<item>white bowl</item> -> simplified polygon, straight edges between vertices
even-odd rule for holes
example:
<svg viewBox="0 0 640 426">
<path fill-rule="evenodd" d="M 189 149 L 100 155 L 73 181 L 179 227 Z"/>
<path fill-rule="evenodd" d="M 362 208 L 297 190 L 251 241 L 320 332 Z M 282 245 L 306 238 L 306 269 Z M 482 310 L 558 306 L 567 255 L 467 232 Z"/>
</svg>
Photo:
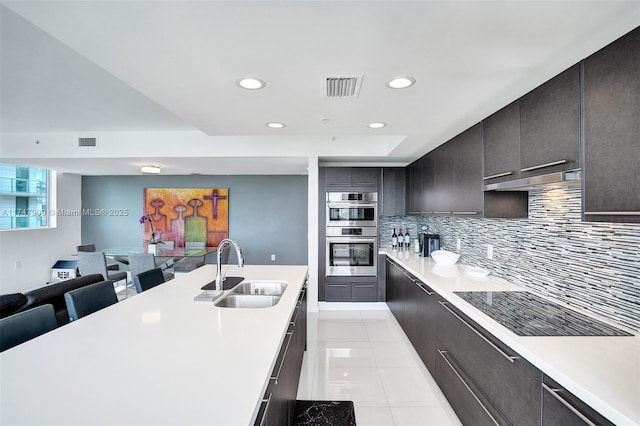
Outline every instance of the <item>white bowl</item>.
<svg viewBox="0 0 640 426">
<path fill-rule="evenodd" d="M 461 265 L 460 267 L 465 273 L 466 274 L 472 277 L 478 278 L 482 278 L 487 277 L 490 273 L 490 271 L 486 269 L 479 267 L 467 265 Z"/>
<path fill-rule="evenodd" d="M 444 250 L 436 250 L 431 253 L 431 256 L 436 263 L 446 265 L 452 265 L 456 263 L 459 259 L 460 255 L 456 253 Z"/>
</svg>

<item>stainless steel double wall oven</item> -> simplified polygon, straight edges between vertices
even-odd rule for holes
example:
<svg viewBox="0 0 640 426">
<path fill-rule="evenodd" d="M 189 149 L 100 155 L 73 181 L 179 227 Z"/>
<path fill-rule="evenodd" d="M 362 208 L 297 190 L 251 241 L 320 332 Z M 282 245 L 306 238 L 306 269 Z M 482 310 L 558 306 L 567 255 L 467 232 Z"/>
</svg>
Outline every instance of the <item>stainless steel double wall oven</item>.
<svg viewBox="0 0 640 426">
<path fill-rule="evenodd" d="M 377 276 L 377 256 L 378 246 L 377 223 L 377 192 L 327 192 L 326 237 L 326 276 Z"/>
</svg>

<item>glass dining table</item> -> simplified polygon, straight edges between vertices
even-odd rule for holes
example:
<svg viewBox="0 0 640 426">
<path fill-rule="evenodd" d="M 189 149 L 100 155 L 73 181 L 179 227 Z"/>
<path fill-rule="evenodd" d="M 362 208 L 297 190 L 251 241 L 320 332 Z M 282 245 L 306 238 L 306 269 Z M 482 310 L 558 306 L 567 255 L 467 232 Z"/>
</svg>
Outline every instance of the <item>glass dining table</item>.
<svg viewBox="0 0 640 426">
<path fill-rule="evenodd" d="M 212 247 L 194 248 L 176 247 L 169 249 L 163 249 L 159 246 L 154 256 L 160 258 L 171 258 L 176 262 L 189 257 L 202 257 L 217 251 L 217 247 L 213 246 Z M 146 246 L 122 246 L 118 247 L 110 247 L 99 250 L 104 252 L 105 256 L 121 263 L 128 264 L 128 254 L 148 253 Z"/>
</svg>

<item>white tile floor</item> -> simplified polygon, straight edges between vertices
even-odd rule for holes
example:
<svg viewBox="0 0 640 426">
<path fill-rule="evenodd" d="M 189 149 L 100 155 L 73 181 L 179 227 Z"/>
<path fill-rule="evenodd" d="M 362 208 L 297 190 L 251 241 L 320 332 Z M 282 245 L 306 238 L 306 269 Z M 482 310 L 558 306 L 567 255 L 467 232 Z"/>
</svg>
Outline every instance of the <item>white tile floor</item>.
<svg viewBox="0 0 640 426">
<path fill-rule="evenodd" d="M 376 425 L 412 425 L 460 425 L 460 422 L 393 316 L 389 311 L 321 311 L 308 313 L 308 348 L 304 358 L 298 392 L 298 399 L 315 400 L 350 400 L 354 402 L 357 426 Z"/>
</svg>

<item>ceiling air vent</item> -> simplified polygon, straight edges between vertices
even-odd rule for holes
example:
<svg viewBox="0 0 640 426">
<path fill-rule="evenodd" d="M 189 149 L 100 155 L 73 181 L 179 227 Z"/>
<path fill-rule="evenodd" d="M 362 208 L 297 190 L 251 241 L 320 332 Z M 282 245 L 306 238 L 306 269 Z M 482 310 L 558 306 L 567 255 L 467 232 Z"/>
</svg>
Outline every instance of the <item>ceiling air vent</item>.
<svg viewBox="0 0 640 426">
<path fill-rule="evenodd" d="M 78 146 L 81 147 L 96 147 L 97 145 L 97 138 L 93 137 L 86 137 L 82 138 L 78 138 Z"/>
<path fill-rule="evenodd" d="M 347 98 L 358 97 L 362 80 L 362 75 L 353 75 L 351 76 L 327 76 L 322 79 L 323 84 L 322 91 L 324 96 L 331 98 Z"/>
</svg>

